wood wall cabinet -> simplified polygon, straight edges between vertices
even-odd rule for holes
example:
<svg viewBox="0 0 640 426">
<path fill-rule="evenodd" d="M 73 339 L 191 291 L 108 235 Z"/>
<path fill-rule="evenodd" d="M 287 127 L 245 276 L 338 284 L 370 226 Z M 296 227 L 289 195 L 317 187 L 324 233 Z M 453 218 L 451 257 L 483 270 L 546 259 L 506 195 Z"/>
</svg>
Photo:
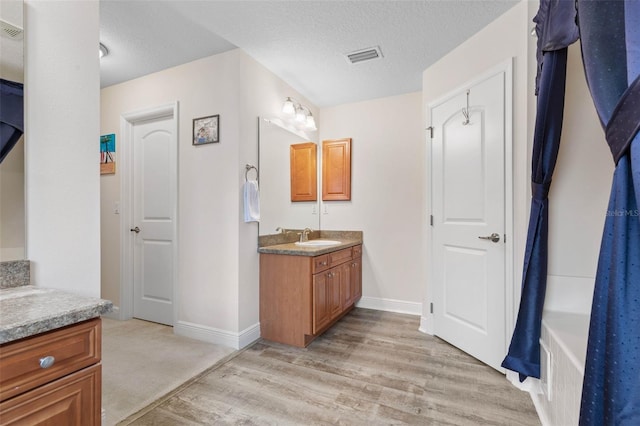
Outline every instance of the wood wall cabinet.
<svg viewBox="0 0 640 426">
<path fill-rule="evenodd" d="M 351 138 L 346 138 L 337 140 L 323 140 L 322 151 L 322 201 L 328 201 L 351 200 Z"/>
<path fill-rule="evenodd" d="M 317 147 L 315 143 L 311 142 L 290 145 L 290 179 L 291 201 L 295 202 L 304 201 L 317 201 Z"/>
<path fill-rule="evenodd" d="M 261 253 L 260 258 L 260 314 L 261 338 L 300 347 L 304 347 L 354 307 L 355 303 L 361 296 L 361 267 L 352 265 L 361 265 L 362 246 L 358 245 L 315 257 Z"/>
<path fill-rule="evenodd" d="M 97 426 L 101 424 L 101 320 L 98 318 L 6 344 L 0 346 L 0 425 L 58 425 Z M 53 364 L 47 367 L 44 360 L 53 360 Z"/>
</svg>

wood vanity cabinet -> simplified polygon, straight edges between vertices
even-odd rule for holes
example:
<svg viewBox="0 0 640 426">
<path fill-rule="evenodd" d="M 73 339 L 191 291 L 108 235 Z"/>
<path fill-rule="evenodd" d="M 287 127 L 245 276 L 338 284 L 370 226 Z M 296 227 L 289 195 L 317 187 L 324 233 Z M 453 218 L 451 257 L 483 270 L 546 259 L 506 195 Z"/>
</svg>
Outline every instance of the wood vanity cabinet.
<svg viewBox="0 0 640 426">
<path fill-rule="evenodd" d="M 260 254 L 260 314 L 261 338 L 304 348 L 316 337 L 327 329 L 352 308 L 361 295 L 361 264 L 362 246 L 359 245 L 314 257 L 264 253 Z"/>
<path fill-rule="evenodd" d="M 16 341 L 0 345 L 0 425 L 60 425 L 97 426 L 101 424 L 101 320 L 97 318 Z M 45 364 L 53 359 L 53 363 L 49 367 Z"/>
<path fill-rule="evenodd" d="M 317 201 L 317 170 L 316 166 L 317 160 L 317 147 L 315 143 L 311 142 L 290 145 L 290 176 L 291 202 L 308 201 Z"/>
<path fill-rule="evenodd" d="M 347 138 L 336 140 L 324 140 L 322 146 L 322 201 L 347 201 L 351 199 L 351 138 Z"/>
</svg>

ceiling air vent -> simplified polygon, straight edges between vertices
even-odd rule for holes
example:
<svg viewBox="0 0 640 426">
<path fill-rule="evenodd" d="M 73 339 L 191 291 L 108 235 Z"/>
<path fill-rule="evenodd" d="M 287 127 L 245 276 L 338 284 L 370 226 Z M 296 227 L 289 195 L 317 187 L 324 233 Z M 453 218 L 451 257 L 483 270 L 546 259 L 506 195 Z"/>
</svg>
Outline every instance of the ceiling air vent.
<svg viewBox="0 0 640 426">
<path fill-rule="evenodd" d="M 381 59 L 383 56 L 381 51 L 379 47 L 375 45 L 375 47 L 363 49 L 353 52 L 346 54 L 345 55 L 349 63 L 353 64 L 376 59 Z"/>
<path fill-rule="evenodd" d="M 1 36 L 16 40 L 21 40 L 23 37 L 23 29 L 16 26 L 10 23 L 0 19 L 0 34 Z"/>
</svg>

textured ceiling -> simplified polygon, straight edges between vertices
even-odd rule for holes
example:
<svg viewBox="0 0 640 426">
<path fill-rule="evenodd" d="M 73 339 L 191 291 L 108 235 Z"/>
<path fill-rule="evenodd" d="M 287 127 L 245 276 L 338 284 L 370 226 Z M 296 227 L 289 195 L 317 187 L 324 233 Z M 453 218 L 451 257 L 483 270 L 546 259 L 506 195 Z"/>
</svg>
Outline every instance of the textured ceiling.
<svg viewBox="0 0 640 426">
<path fill-rule="evenodd" d="M 103 87 L 193 60 L 239 47 L 280 77 L 318 106 L 328 106 L 421 90 L 421 74 L 426 68 L 516 4 L 517 0 L 426 1 L 138 1 L 100 0 L 101 40 L 112 51 L 101 63 L 101 78 Z M 351 65 L 343 54 L 378 45 L 384 55 L 383 59 Z"/>
</svg>

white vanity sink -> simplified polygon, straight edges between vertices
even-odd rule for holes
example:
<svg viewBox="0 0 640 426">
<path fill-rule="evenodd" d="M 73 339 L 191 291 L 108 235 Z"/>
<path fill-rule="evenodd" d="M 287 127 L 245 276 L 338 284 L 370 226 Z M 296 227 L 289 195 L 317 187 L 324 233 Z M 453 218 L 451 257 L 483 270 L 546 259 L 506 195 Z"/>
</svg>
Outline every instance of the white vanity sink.
<svg viewBox="0 0 640 426">
<path fill-rule="evenodd" d="M 295 242 L 296 245 L 303 246 L 312 247 L 325 246 L 341 244 L 341 242 L 339 241 L 334 240 L 314 239 L 316 240 L 311 240 L 303 242 Z"/>
</svg>

